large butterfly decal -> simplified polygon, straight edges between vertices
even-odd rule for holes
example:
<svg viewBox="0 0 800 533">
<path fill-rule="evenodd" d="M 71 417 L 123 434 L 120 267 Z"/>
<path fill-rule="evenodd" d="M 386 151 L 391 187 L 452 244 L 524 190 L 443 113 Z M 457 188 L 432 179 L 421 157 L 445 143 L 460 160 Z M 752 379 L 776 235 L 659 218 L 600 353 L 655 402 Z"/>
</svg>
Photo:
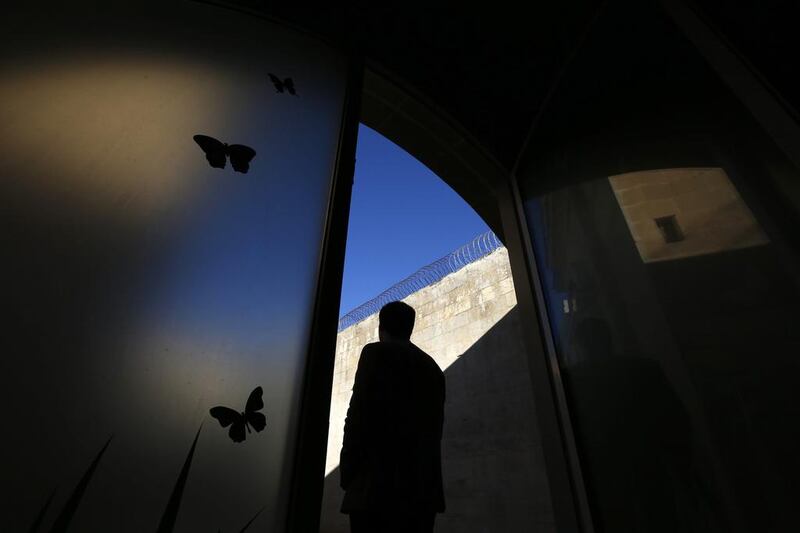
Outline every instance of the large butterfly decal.
<svg viewBox="0 0 800 533">
<path fill-rule="evenodd" d="M 226 162 L 226 158 L 229 157 L 234 170 L 243 173 L 247 173 L 249 169 L 249 164 L 256 154 L 255 150 L 247 146 L 237 144 L 229 145 L 209 136 L 197 134 L 193 136 L 194 141 L 198 144 L 205 153 L 206 158 L 211 166 L 215 168 L 225 168 Z"/>
<path fill-rule="evenodd" d="M 293 96 L 297 96 L 293 80 L 289 77 L 290 78 L 281 79 L 273 73 L 268 73 L 270 79 L 276 88 L 276 92 L 281 93 L 287 92 Z"/>
<path fill-rule="evenodd" d="M 263 389 L 259 386 L 252 391 L 247 401 L 244 412 L 240 413 L 230 408 L 222 406 L 217 406 L 210 409 L 211 416 L 218 420 L 220 424 L 223 428 L 230 426 L 229 435 L 234 442 L 243 442 L 246 438 L 245 429 L 249 434 L 251 425 L 256 432 L 262 431 L 266 425 L 266 416 L 262 413 L 257 413 L 265 406 L 262 399 Z"/>
</svg>

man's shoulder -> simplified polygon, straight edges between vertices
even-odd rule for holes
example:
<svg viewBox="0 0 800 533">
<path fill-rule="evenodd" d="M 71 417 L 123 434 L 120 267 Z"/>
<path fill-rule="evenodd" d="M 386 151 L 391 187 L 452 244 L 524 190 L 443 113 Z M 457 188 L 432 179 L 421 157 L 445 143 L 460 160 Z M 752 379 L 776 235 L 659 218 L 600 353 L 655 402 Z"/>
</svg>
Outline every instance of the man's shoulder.
<svg viewBox="0 0 800 533">
<path fill-rule="evenodd" d="M 443 376 L 443 372 L 441 368 L 434 358 L 429 354 L 414 344 L 413 343 L 409 343 L 408 349 L 417 357 L 422 361 L 425 367 L 431 372 Z"/>
<path fill-rule="evenodd" d="M 381 352 L 380 342 L 375 342 L 366 344 L 362 349 L 360 353 L 358 362 L 360 366 L 372 366 L 375 360 L 380 359 L 379 353 Z"/>
<path fill-rule="evenodd" d="M 417 346 L 412 344 L 413 347 L 422 358 L 426 361 L 433 367 L 441 372 L 441 369 L 435 359 L 429 354 Z"/>
<path fill-rule="evenodd" d="M 362 350 L 362 355 L 366 353 L 371 354 L 406 356 L 422 356 L 431 357 L 411 342 L 382 341 L 366 344 Z"/>
<path fill-rule="evenodd" d="M 426 353 L 414 344 L 410 342 L 392 341 L 380 341 L 367 344 L 362 351 L 387 353 L 408 354 L 423 354 L 427 356 Z"/>
<path fill-rule="evenodd" d="M 385 357 L 387 360 L 393 357 L 398 357 L 402 358 L 411 357 L 424 361 L 432 370 L 434 369 L 441 373 L 441 369 L 433 357 L 413 343 L 409 342 L 383 342 L 368 343 L 362 350 L 361 357 L 377 358 L 378 359 Z"/>
<path fill-rule="evenodd" d="M 362 354 L 365 353 L 374 351 L 380 349 L 380 342 L 373 342 L 365 345 L 362 349 Z"/>
</svg>

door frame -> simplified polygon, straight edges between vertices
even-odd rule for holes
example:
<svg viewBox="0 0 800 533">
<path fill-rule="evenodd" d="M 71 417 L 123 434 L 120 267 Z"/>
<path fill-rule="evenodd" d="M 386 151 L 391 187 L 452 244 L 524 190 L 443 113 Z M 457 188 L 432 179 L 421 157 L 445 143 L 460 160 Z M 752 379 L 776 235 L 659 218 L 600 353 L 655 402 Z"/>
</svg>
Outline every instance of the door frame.
<svg viewBox="0 0 800 533">
<path fill-rule="evenodd" d="M 302 379 L 300 405 L 295 429 L 291 433 L 295 440 L 294 452 L 287 478 L 289 482 L 285 531 L 295 533 L 317 533 L 319 529 L 323 489 L 338 320 L 353 180 L 364 68 L 363 57 L 352 52 L 348 58 L 348 69 L 337 154 L 329 194 L 319 258 L 318 275 L 307 354 Z"/>
</svg>

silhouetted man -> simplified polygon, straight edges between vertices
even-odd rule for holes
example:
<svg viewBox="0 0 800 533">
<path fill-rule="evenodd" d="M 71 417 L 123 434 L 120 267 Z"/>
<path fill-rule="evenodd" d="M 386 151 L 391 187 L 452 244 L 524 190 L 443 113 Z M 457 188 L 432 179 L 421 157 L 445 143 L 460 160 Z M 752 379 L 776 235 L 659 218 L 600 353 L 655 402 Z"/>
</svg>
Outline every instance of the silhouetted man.
<svg viewBox="0 0 800 533">
<path fill-rule="evenodd" d="M 361 352 L 344 430 L 344 440 L 340 459 L 341 485 L 345 492 L 341 511 L 350 515 L 352 533 L 432 532 L 436 512 L 445 511 L 441 469 L 441 444 L 445 390 L 444 375 L 435 361 L 410 341 L 415 319 L 414 309 L 401 302 L 392 302 L 382 308 L 379 315 L 379 342 L 368 344 Z"/>
</svg>

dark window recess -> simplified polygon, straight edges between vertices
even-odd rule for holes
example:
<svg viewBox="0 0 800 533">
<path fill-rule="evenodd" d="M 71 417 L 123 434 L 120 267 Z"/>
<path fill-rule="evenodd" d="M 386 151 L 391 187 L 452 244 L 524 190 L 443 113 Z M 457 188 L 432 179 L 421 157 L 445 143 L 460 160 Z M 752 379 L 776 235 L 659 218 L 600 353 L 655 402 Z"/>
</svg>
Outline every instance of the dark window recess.
<svg viewBox="0 0 800 533">
<path fill-rule="evenodd" d="M 668 215 L 670 216 L 660 217 L 655 219 L 655 222 L 661 232 L 663 238 L 666 243 L 670 243 L 682 241 L 685 237 L 676 219 L 675 215 Z"/>
</svg>

